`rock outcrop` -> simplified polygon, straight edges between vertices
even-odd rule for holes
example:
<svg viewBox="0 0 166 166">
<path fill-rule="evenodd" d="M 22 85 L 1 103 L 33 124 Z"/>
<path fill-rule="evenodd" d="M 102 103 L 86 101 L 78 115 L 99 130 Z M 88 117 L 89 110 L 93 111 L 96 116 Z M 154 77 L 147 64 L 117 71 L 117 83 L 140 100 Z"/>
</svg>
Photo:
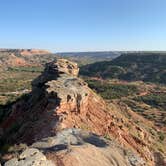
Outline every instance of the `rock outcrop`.
<svg viewBox="0 0 166 166">
<path fill-rule="evenodd" d="M 6 166 L 54 166 L 53 162 L 49 160 L 46 159 L 45 155 L 38 150 L 39 149 L 32 148 L 28 148 L 20 154 L 17 158 L 14 158 L 8 161 L 3 165 Z"/>
<path fill-rule="evenodd" d="M 24 143 L 31 144 L 44 138 L 55 136 L 56 134 L 64 129 L 71 128 L 78 128 L 92 132 L 101 136 L 104 136 L 110 139 L 115 139 L 123 145 L 139 155 L 149 164 L 154 164 L 153 154 L 148 146 L 150 141 L 147 133 L 132 123 L 132 126 L 141 133 L 142 139 L 132 135 L 127 126 L 130 122 L 128 121 L 124 123 L 123 117 L 117 117 L 111 109 L 107 105 L 103 99 L 91 90 L 83 80 L 77 77 L 79 70 L 76 64 L 67 60 L 59 59 L 50 63 L 46 64 L 46 68 L 42 74 L 32 82 L 32 91 L 29 96 L 17 102 L 12 108 L 11 114 L 9 116 L 0 126 L 4 134 L 3 135 L 2 139 L 11 143 L 15 142 L 19 143 L 23 142 Z M 91 157 L 91 160 L 99 158 L 100 154 L 107 161 L 105 165 L 111 165 L 110 162 L 114 165 L 130 165 L 128 164 L 120 164 L 125 160 L 124 155 L 122 159 L 121 152 L 115 153 L 120 157 L 119 161 L 113 161 L 114 156 L 114 150 L 112 149 L 102 151 L 95 147 L 89 146 L 79 148 L 73 147 L 73 152 L 67 153 L 63 160 L 64 166 L 69 166 L 73 164 L 67 164 L 70 160 L 81 166 L 82 160 L 88 158 L 83 152 L 88 151 Z M 89 157 L 89 165 L 97 164 L 97 160 L 92 164 Z M 53 159 L 53 153 L 51 153 L 49 158 Z M 63 153 L 57 156 L 63 156 L 66 154 Z M 112 159 L 108 157 L 109 151 Z M 74 156 L 73 154 L 78 154 L 78 156 Z M 13 125 L 15 131 L 13 133 Z M 92 155 L 96 153 L 96 157 Z M 85 158 L 80 159 L 81 156 Z"/>
<path fill-rule="evenodd" d="M 83 131 L 79 129 L 68 129 L 62 131 L 57 134 L 57 136 L 51 137 L 46 138 L 33 144 L 21 153 L 19 156 L 12 159 L 5 163 L 5 166 L 31 166 L 29 165 L 38 166 L 68 166 L 102 166 L 119 166 L 117 165 L 124 166 L 141 166 L 145 164 L 143 160 L 133 153 L 132 152 L 120 147 L 115 142 L 107 140 L 103 138 L 88 132 Z"/>
</svg>

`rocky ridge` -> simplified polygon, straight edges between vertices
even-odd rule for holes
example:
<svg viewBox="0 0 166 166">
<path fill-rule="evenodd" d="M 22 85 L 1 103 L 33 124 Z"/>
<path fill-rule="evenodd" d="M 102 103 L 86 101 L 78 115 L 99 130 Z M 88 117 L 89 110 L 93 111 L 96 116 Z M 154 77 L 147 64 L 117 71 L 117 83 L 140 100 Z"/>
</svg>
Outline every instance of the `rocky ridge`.
<svg viewBox="0 0 166 166">
<path fill-rule="evenodd" d="M 32 82 L 32 91 L 28 98 L 18 101 L 12 108 L 11 114 L 6 119 L 0 126 L 2 131 L 3 131 L 2 140 L 5 139 L 5 141 L 12 142 L 32 144 L 44 138 L 56 136 L 55 135 L 64 129 L 71 128 L 78 128 L 92 132 L 110 139 L 115 139 L 122 144 L 121 145 L 126 147 L 138 155 L 140 155 L 143 159 L 140 159 L 139 165 L 144 163 L 143 160 L 145 160 L 148 165 L 154 165 L 154 160 L 153 151 L 150 150 L 149 145 L 154 142 L 150 135 L 146 131 L 135 124 L 132 124 L 141 136 L 140 138 L 133 136 L 130 132 L 127 126 L 131 122 L 128 120 L 124 121 L 124 116 L 118 117 L 114 113 L 107 105 L 103 99 L 92 91 L 83 80 L 77 77 L 79 70 L 77 64 L 63 59 L 59 59 L 50 63 L 46 64 L 46 68 L 42 74 Z M 83 148 L 74 148 L 75 153 L 81 154 L 87 151 Z M 98 150 L 90 145 L 87 147 L 90 148 L 89 154 L 97 153 Z M 72 165 L 65 162 L 72 154 L 68 152 L 67 159 L 63 162 L 65 166 Z M 15 124 L 17 132 L 11 132 Z M 48 158 L 54 159 L 52 151 Z M 112 165 L 118 165 L 114 160 Z M 108 150 L 111 155 L 114 151 Z M 6 135 L 10 136 L 8 140 L 6 139 Z M 121 157 L 124 157 L 124 153 Z M 116 156 L 112 156 L 113 159 Z M 106 158 L 110 161 L 111 159 Z"/>
<path fill-rule="evenodd" d="M 123 149 L 116 143 L 112 141 L 107 140 L 94 134 L 78 129 L 67 129 L 60 132 L 55 136 L 46 138 L 36 142 L 29 147 L 26 148 L 21 154 L 5 163 L 5 166 L 23 166 L 21 165 L 28 166 L 30 165 L 37 166 L 45 165 L 50 166 L 82 166 L 86 165 L 91 166 L 97 165 L 95 166 L 111 166 L 109 165 L 115 166 L 119 165 L 128 166 L 140 166 L 145 164 L 143 160 L 136 155 L 129 151 L 123 148 Z"/>
</svg>

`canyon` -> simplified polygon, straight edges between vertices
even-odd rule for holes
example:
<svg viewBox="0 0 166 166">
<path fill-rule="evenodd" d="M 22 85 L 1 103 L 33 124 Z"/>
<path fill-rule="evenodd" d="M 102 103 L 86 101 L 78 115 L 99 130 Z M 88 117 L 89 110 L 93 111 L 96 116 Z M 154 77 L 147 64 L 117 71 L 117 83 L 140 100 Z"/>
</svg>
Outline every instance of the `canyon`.
<svg viewBox="0 0 166 166">
<path fill-rule="evenodd" d="M 14 146 L 14 144 L 25 144 L 30 147 L 25 148 L 27 151 L 33 148 L 37 149 L 37 153 L 42 153 L 46 156 L 43 162 L 51 161 L 51 164 L 63 165 L 68 166 L 76 164 L 77 165 L 84 165 L 82 161 L 87 159 L 89 165 L 96 165 L 103 161 L 103 165 L 147 165 L 152 166 L 160 163 L 164 164 L 164 153 L 157 150 L 156 146 L 157 141 L 153 134 L 148 131 L 147 128 L 152 128 L 156 132 L 158 131 L 157 127 L 152 124 L 139 115 L 135 113 L 129 108 L 121 102 L 117 103 L 108 103 L 88 87 L 87 83 L 78 77 L 79 69 L 76 63 L 63 59 L 57 59 L 46 64 L 43 73 L 32 81 L 32 91 L 26 97 L 19 99 L 11 106 L 9 115 L 5 117 L 0 125 L 1 133 L 1 141 L 3 144 L 7 143 Z M 15 162 L 19 165 L 20 160 L 18 154 L 16 158 L 15 153 L 10 153 L 11 158 L 15 157 Z M 94 153 L 98 156 L 96 162 L 92 157 Z M 55 146 L 66 147 L 56 151 Z M 62 135 L 60 143 L 58 142 L 57 135 Z M 5 164 L 10 166 L 11 161 L 10 160 Z M 70 137 L 75 143 L 70 143 L 70 139 L 68 140 Z M 140 120 L 140 124 L 135 122 Z M 53 143 L 48 142 L 51 139 Z M 65 137 L 63 133 L 67 133 Z M 41 146 L 33 146 L 38 144 Z M 6 161 L 5 157 L 1 157 Z M 48 148 L 52 149 L 47 151 Z"/>
</svg>

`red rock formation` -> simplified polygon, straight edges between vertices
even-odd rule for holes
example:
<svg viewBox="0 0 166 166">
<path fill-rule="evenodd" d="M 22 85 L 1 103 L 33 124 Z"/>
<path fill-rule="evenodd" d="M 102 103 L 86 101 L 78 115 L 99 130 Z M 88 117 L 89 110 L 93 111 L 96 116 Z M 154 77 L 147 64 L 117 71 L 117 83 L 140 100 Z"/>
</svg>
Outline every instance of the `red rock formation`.
<svg viewBox="0 0 166 166">
<path fill-rule="evenodd" d="M 22 56 L 28 56 L 35 55 L 39 55 L 50 54 L 50 52 L 46 50 L 32 49 L 23 49 L 25 50 L 21 50 L 20 53 Z"/>
<path fill-rule="evenodd" d="M 77 77 L 79 69 L 78 70 L 77 64 L 61 59 L 56 62 L 52 62 L 46 65 L 45 71 L 37 79 L 32 82 L 33 90 L 29 99 L 16 103 L 11 114 L 1 126 L 6 133 L 10 135 L 10 129 L 16 121 L 20 126 L 16 134 L 12 134 L 10 138 L 14 140 L 18 139 L 18 142 L 25 142 L 32 143 L 42 138 L 54 135 L 59 131 L 63 129 L 70 128 L 79 128 L 90 131 L 99 135 L 108 137 L 113 138 L 120 142 L 121 144 L 130 148 L 142 156 L 149 163 L 153 164 L 153 154 L 149 148 L 149 138 L 147 132 L 128 121 L 124 122 L 123 116 L 121 117 L 116 117 L 114 112 L 108 107 L 104 100 L 92 91 L 87 85 L 84 81 Z M 129 124 L 136 128 L 134 129 L 139 132 L 141 136 L 139 138 L 133 135 L 125 125 L 130 125 Z"/>
</svg>

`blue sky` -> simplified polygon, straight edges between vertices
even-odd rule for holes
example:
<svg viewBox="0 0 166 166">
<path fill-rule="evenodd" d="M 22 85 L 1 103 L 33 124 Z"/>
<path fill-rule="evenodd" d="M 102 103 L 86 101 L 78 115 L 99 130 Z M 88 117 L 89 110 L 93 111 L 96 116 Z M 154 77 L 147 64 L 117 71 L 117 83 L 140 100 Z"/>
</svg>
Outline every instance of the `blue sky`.
<svg viewBox="0 0 166 166">
<path fill-rule="evenodd" d="M 0 0 L 0 48 L 36 48 L 47 49 L 55 52 L 64 51 L 89 51 L 112 50 L 166 50 L 166 0 Z"/>
</svg>

